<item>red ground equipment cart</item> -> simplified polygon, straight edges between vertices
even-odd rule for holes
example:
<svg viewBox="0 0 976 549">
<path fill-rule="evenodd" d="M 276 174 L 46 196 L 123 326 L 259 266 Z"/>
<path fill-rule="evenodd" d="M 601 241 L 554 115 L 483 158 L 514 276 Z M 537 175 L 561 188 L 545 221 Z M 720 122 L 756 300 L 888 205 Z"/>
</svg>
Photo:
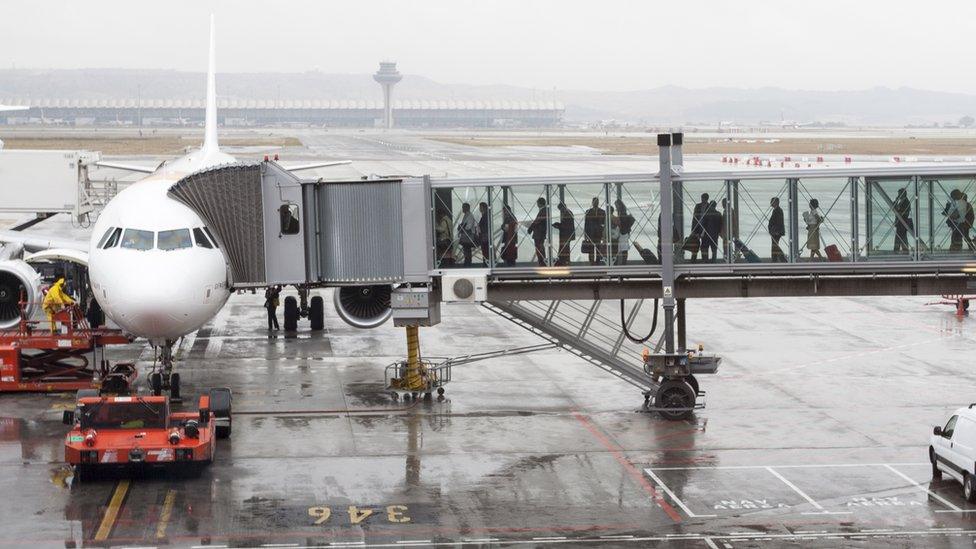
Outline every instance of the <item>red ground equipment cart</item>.
<svg viewBox="0 0 976 549">
<path fill-rule="evenodd" d="M 131 363 L 119 363 L 111 366 L 104 358 L 104 346 L 130 343 L 130 339 L 120 330 L 90 327 L 78 306 L 69 306 L 55 314 L 56 331 L 52 332 L 47 322 L 30 322 L 23 313 L 19 326 L 15 329 L 0 331 L 0 392 L 46 392 L 69 391 L 100 387 L 110 392 L 126 393 L 136 376 L 136 368 Z M 22 312 L 26 303 L 21 302 Z"/>
<path fill-rule="evenodd" d="M 209 464 L 213 459 L 216 439 L 229 437 L 231 430 L 231 394 L 228 388 L 215 388 L 199 398 L 199 410 L 192 412 L 172 412 L 168 396 L 133 395 L 129 396 L 100 396 L 91 391 L 80 391 L 76 410 L 64 412 L 63 421 L 73 427 L 65 437 L 65 460 L 75 467 L 75 478 L 83 481 L 98 470 L 123 466 L 184 468 Z"/>
</svg>

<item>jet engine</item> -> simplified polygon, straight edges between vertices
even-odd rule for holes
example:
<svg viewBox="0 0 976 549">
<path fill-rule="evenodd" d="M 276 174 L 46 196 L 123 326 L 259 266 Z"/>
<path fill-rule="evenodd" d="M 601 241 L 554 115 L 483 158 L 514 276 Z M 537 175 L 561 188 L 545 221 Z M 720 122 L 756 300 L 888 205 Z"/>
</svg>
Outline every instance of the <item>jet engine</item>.
<svg viewBox="0 0 976 549">
<path fill-rule="evenodd" d="M 36 270 L 23 260 L 8 260 L 0 260 L 0 329 L 7 329 L 16 327 L 20 320 L 21 316 L 19 303 L 22 295 L 27 304 L 25 313 L 30 319 L 40 307 L 40 275 Z"/>
<path fill-rule="evenodd" d="M 358 328 L 366 329 L 378 327 L 387 321 L 392 315 L 391 301 L 392 289 L 390 285 L 372 285 L 370 286 L 345 286 L 336 288 L 334 292 L 334 306 L 339 317 L 348 324 Z"/>
</svg>

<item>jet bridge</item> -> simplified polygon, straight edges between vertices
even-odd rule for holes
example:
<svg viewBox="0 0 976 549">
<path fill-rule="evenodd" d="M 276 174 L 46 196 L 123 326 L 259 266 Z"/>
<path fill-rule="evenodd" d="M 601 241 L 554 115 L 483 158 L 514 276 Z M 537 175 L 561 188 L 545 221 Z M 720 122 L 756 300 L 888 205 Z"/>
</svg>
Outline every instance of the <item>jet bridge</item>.
<svg viewBox="0 0 976 549">
<path fill-rule="evenodd" d="M 976 243 L 972 202 L 976 197 L 976 165 L 963 164 L 791 169 L 753 169 L 693 172 L 683 169 L 680 134 L 659 134 L 660 172 L 651 174 L 463 179 L 399 178 L 340 181 L 301 179 L 273 162 L 227 165 L 194 174 L 173 185 L 170 194 L 198 212 L 215 234 L 227 257 L 232 288 L 252 288 L 285 283 L 301 288 L 334 287 L 337 312 L 355 327 L 375 327 L 392 315 L 396 326 L 429 326 L 439 322 L 441 301 L 484 303 L 491 310 L 640 384 L 641 371 L 653 381 L 655 407 L 666 406 L 674 416 L 693 409 L 700 395 L 693 373 L 713 373 L 718 361 L 684 348 L 684 303 L 687 298 L 850 295 L 964 295 L 976 288 Z M 530 302 L 625 300 L 663 299 L 664 320 L 657 352 L 632 367 L 617 342 L 603 350 L 582 340 L 595 310 L 561 305 L 536 312 Z"/>
</svg>

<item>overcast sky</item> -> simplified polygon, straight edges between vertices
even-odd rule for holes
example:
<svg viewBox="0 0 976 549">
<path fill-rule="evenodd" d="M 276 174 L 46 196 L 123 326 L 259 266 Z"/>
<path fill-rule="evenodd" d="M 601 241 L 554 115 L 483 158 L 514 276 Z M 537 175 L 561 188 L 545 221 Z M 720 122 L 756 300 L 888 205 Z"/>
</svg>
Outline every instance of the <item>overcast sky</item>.
<svg viewBox="0 0 976 549">
<path fill-rule="evenodd" d="M 875 86 L 906 87 L 976 93 L 976 1 L 832 0 L 801 1 L 779 0 L 588 0 L 333 0 L 286 2 L 171 0 L 167 2 L 47 0 L 4 2 L 0 19 L 0 67 L 41 68 L 122 67 L 205 71 L 208 13 L 216 13 L 219 72 L 319 70 L 328 73 L 370 73 L 381 59 L 397 60 L 401 72 L 426 76 L 444 83 L 507 84 L 544 89 L 634 90 L 664 85 L 757 87 L 770 86 L 804 89 L 861 89 Z"/>
</svg>

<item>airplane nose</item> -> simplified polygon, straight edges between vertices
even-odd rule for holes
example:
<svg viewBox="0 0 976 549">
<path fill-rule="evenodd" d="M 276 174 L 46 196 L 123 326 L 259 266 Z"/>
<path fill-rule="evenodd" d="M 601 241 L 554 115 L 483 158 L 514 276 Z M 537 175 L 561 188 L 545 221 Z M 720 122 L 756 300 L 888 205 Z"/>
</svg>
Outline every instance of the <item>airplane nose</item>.
<svg viewBox="0 0 976 549">
<path fill-rule="evenodd" d="M 114 282 L 108 290 L 112 293 L 109 299 L 111 306 L 105 312 L 114 312 L 112 319 L 128 332 L 151 339 L 175 339 L 196 328 L 201 311 L 196 311 L 193 304 L 201 302 L 197 295 L 202 286 L 184 273 L 174 273 L 169 265 L 159 263 L 137 271 L 133 269 L 124 277 L 111 277 Z"/>
</svg>

